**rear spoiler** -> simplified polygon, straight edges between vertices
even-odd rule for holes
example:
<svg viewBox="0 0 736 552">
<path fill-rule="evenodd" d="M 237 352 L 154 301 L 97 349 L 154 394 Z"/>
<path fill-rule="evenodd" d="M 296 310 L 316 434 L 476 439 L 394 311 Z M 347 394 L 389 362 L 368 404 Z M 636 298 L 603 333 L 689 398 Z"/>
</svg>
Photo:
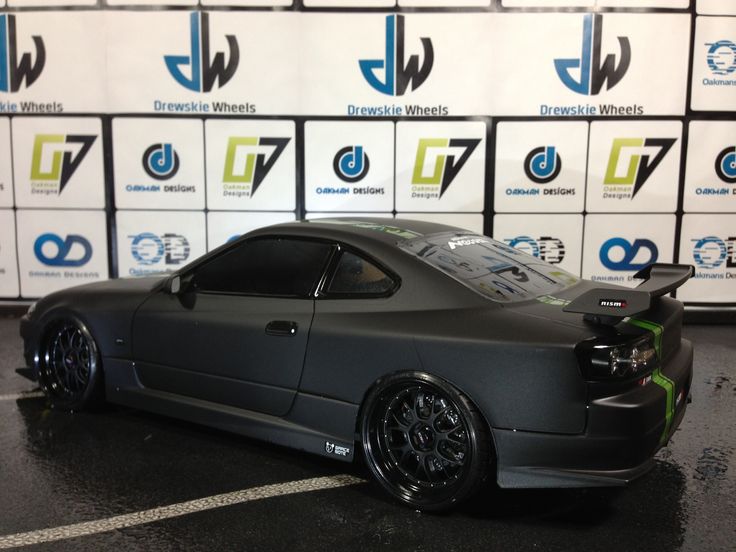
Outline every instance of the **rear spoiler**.
<svg viewBox="0 0 736 552">
<path fill-rule="evenodd" d="M 649 310 L 658 298 L 676 289 L 685 283 L 694 274 L 694 268 L 690 265 L 655 263 L 646 267 L 635 274 L 633 278 L 646 280 L 634 289 L 616 288 L 594 288 L 582 294 L 563 308 L 564 312 L 582 313 L 588 321 L 605 324 L 615 324 L 625 317 L 633 316 Z"/>
</svg>

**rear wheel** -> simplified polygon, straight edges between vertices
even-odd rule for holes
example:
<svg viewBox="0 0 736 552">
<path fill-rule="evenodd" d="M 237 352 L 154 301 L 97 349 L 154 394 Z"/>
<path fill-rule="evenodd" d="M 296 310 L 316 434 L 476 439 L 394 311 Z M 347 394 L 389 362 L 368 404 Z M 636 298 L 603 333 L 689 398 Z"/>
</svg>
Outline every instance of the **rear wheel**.
<svg viewBox="0 0 736 552">
<path fill-rule="evenodd" d="M 86 327 L 78 321 L 67 319 L 53 324 L 47 332 L 42 351 L 39 371 L 41 387 L 53 406 L 68 410 L 77 410 L 100 404 L 104 397 L 104 388 L 101 365 L 96 344 Z"/>
<path fill-rule="evenodd" d="M 368 395 L 362 422 L 362 439 L 365 458 L 370 470 L 381 485 L 399 500 L 415 508 L 430 511 L 444 510 L 470 497 L 487 477 L 491 455 L 490 435 L 480 414 L 467 397 L 445 381 L 427 374 L 412 372 L 388 376 Z"/>
</svg>

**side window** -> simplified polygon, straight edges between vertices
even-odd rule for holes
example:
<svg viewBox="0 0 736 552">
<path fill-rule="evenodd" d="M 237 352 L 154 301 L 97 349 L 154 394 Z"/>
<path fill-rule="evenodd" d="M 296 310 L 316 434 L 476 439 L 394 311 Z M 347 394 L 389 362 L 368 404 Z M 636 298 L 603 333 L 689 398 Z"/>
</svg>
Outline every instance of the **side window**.
<svg viewBox="0 0 736 552">
<path fill-rule="evenodd" d="M 388 293 L 394 288 L 395 282 L 379 268 L 372 263 L 348 251 L 342 253 L 335 270 L 334 275 L 327 288 L 327 295 L 337 296 L 342 295 L 383 295 Z"/>
<path fill-rule="evenodd" d="M 267 238 L 246 241 L 213 260 L 196 270 L 191 283 L 199 292 L 228 293 L 290 297 L 307 297 L 322 274 L 331 248 L 329 244 L 286 238 Z"/>
</svg>

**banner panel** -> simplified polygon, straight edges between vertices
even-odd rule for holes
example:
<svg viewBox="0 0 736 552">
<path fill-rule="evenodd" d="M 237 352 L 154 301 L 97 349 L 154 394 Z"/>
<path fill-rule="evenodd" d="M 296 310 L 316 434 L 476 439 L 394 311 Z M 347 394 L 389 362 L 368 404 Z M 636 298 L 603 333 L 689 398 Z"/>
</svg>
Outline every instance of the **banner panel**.
<svg viewBox="0 0 736 552">
<path fill-rule="evenodd" d="M 736 20 L 732 17 L 697 17 L 693 53 L 692 90 L 691 106 L 693 110 L 708 111 L 736 111 Z"/>
<path fill-rule="evenodd" d="M 727 303 L 736 301 L 736 218 L 732 215 L 685 215 L 683 218 L 680 243 L 680 262 L 695 266 L 695 275 L 682 287 L 677 292 L 677 298 L 683 301 Z"/>
<path fill-rule="evenodd" d="M 499 122 L 496 128 L 495 177 L 494 187 L 495 191 L 494 207 L 496 212 L 582 212 L 584 208 L 589 123 L 582 122 Z"/>
<path fill-rule="evenodd" d="M 481 35 L 490 47 L 482 70 L 484 77 L 474 79 L 486 99 L 485 113 L 493 115 L 542 116 L 611 116 L 682 115 L 685 111 L 686 88 L 690 37 L 689 14 L 571 13 L 509 13 L 486 15 L 485 27 L 494 30 Z"/>
<path fill-rule="evenodd" d="M 19 286 L 17 256 L 16 255 L 16 236 L 15 211 L 8 209 L 0 209 L 0 298 L 17 298 L 20 292 Z"/>
<path fill-rule="evenodd" d="M 458 122 L 401 122 L 396 124 L 396 166 L 395 171 L 396 193 L 396 210 L 404 212 L 482 212 L 484 203 L 486 144 L 486 123 L 478 121 Z"/>
<path fill-rule="evenodd" d="M 207 205 L 210 210 L 244 210 L 291 211 L 295 209 L 296 193 L 295 125 L 294 121 L 209 119 L 205 123 L 206 156 L 207 162 Z"/>
<path fill-rule="evenodd" d="M 120 209 L 203 209 L 205 204 L 204 145 L 204 128 L 201 120 L 191 119 L 147 118 L 115 118 L 112 122 L 115 190 L 115 204 Z"/>
<path fill-rule="evenodd" d="M 119 276 L 139 276 L 164 272 L 173 272 L 207 252 L 205 214 L 201 212 L 145 211 L 117 211 L 116 216 L 118 268 Z"/>
<path fill-rule="evenodd" d="M 676 216 L 670 215 L 616 214 L 618 215 L 587 215 L 585 221 L 582 273 L 582 277 L 587 279 L 632 287 L 638 285 L 641 281 L 633 279 L 633 275 L 639 270 L 654 262 L 672 263 L 673 258 Z"/>
<path fill-rule="evenodd" d="M 301 89 L 297 64 L 300 53 L 298 14 L 289 12 L 223 11 L 205 12 L 159 11 L 127 12 L 107 12 L 110 112 L 162 113 L 204 115 L 292 114 L 296 112 Z M 136 40 L 130 41 L 130 32 L 135 32 Z"/>
<path fill-rule="evenodd" d="M 736 213 L 736 121 L 691 121 L 689 125 L 688 138 L 688 146 L 684 198 L 684 211 L 689 212 L 724 212 Z"/>
<path fill-rule="evenodd" d="M 732 0 L 696 0 L 696 9 L 698 14 L 721 15 L 736 15 L 736 3 Z"/>
<path fill-rule="evenodd" d="M 307 211 L 359 211 L 392 212 L 394 205 L 394 124 L 389 122 L 306 121 L 305 126 L 305 199 Z"/>
<path fill-rule="evenodd" d="M 106 31 L 104 13 L 99 11 L 49 11 L 0 14 L 0 35 L 8 39 L 0 48 L 0 64 L 0 112 L 11 113 L 98 113 L 107 111 Z"/>
<path fill-rule="evenodd" d="M 74 208 L 103 208 L 105 204 L 105 187 L 101 120 L 96 117 L 15 117 L 12 121 L 15 203 L 19 207 Z"/>
<path fill-rule="evenodd" d="M 498 215 L 494 216 L 493 233 L 494 239 L 505 243 L 524 252 L 579 276 L 581 272 L 583 226 L 583 215 L 546 215 L 535 214 L 531 215 Z"/>
<path fill-rule="evenodd" d="M 490 79 L 496 74 L 488 30 L 495 23 L 499 23 L 492 14 L 379 14 L 321 14 L 307 13 L 300 16 L 300 24 L 303 35 L 301 46 L 301 114 L 337 115 L 354 117 L 397 116 L 440 117 L 450 115 L 489 114 Z"/>
<path fill-rule="evenodd" d="M 591 123 L 586 207 L 588 212 L 675 212 L 677 208 L 678 188 L 682 134 L 682 123 L 678 121 L 595 121 Z"/>
<path fill-rule="evenodd" d="M 57 211 L 35 210 L 17 210 L 18 252 L 20 276 L 21 295 L 26 298 L 39 297 L 64 288 L 103 280 L 109 278 L 108 267 L 107 226 L 104 211 Z"/>
<path fill-rule="evenodd" d="M 11 207 L 14 205 L 13 191 L 12 166 L 12 156 L 10 124 L 10 119 L 6 117 L 0 117 L 0 207 Z"/>
</svg>

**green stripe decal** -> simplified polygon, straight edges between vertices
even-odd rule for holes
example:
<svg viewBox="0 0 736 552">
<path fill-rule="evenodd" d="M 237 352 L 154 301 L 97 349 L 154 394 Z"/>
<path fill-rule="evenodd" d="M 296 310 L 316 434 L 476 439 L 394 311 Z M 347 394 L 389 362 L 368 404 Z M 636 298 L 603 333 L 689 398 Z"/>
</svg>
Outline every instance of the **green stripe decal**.
<svg viewBox="0 0 736 552">
<path fill-rule="evenodd" d="M 674 382 L 668 378 L 662 373 L 661 368 L 662 356 L 661 351 L 663 327 L 653 322 L 634 318 L 630 318 L 625 322 L 649 331 L 653 333 L 655 348 L 660 365 L 651 373 L 652 381 L 659 386 L 665 391 L 666 395 L 665 427 L 660 439 L 660 444 L 663 445 L 666 441 L 670 431 L 675 409 L 675 402 L 674 398 L 675 386 Z"/>
</svg>

